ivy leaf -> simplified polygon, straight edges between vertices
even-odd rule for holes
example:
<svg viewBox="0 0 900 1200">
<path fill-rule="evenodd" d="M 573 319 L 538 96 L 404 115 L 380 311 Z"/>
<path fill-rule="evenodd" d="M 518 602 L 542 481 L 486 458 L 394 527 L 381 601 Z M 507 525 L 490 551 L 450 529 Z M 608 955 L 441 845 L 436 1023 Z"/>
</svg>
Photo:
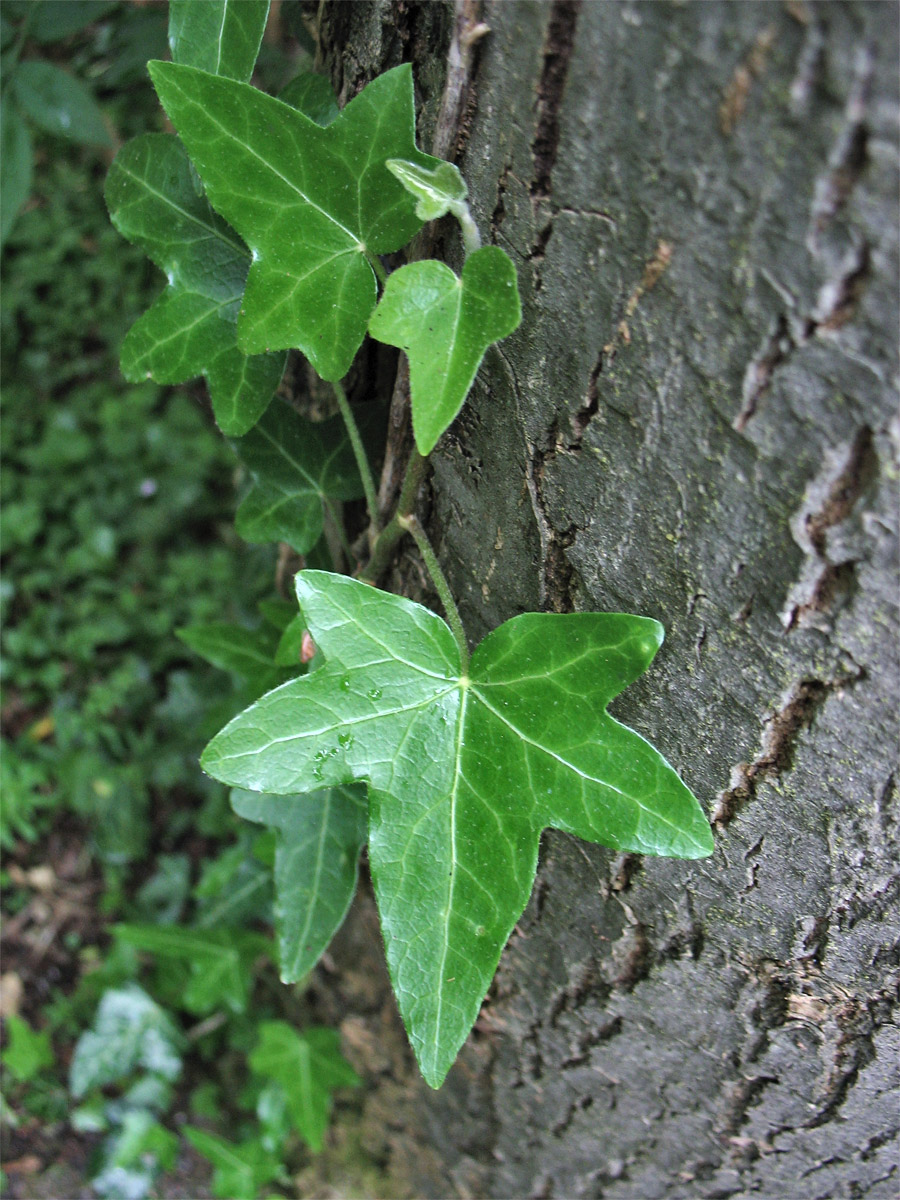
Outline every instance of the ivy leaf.
<svg viewBox="0 0 900 1200">
<path fill-rule="evenodd" d="M 235 450 L 253 477 L 254 483 L 237 510 L 235 524 L 238 535 L 250 542 L 285 541 L 300 553 L 309 551 L 322 534 L 324 509 L 328 499 L 351 500 L 364 494 L 352 449 L 342 418 L 338 416 L 316 423 L 305 420 L 285 403 L 277 402 L 272 404 L 254 429 L 235 444 Z"/>
<path fill-rule="evenodd" d="M 70 1068 L 70 1090 L 77 1099 L 93 1088 L 124 1081 L 137 1067 L 172 1082 L 180 1073 L 183 1038 L 167 1013 L 135 983 L 104 992 L 92 1028 L 81 1035 L 76 1045 Z"/>
<path fill-rule="evenodd" d="M 44 1068 L 52 1066 L 55 1061 L 48 1030 L 38 1031 L 32 1029 L 25 1020 L 13 1013 L 5 1018 L 6 1029 L 9 1043 L 0 1056 L 5 1067 L 18 1082 L 28 1082 L 41 1073 Z"/>
<path fill-rule="evenodd" d="M 129 331 L 122 348 L 121 365 L 124 376 L 133 383 L 149 377 L 162 384 L 181 383 L 203 374 L 207 381 L 217 422 L 226 436 L 244 435 L 264 412 L 280 380 L 284 364 L 284 354 L 245 356 L 237 347 L 238 310 L 250 264 L 250 254 L 233 231 L 209 208 L 183 146 L 171 135 L 147 133 L 127 143 L 114 160 L 104 189 L 113 224 L 124 237 L 141 247 L 166 274 L 169 282 L 165 292 Z"/>
<path fill-rule="evenodd" d="M 409 163 L 399 159 L 387 160 L 386 166 L 411 194 L 417 198 L 416 215 L 424 221 L 435 221 L 449 212 L 457 213 L 468 197 L 467 186 L 457 167 L 451 163 L 442 161 L 433 169 L 425 169 L 414 163 Z"/>
<path fill-rule="evenodd" d="M 4 243 L 20 210 L 30 195 L 32 172 L 32 147 L 27 127 L 11 99 L 7 99 L 0 108 L 0 246 Z"/>
<path fill-rule="evenodd" d="M 367 836 L 368 808 L 360 788 L 337 787 L 292 797 L 262 795 L 235 789 L 231 795 L 232 810 L 243 818 L 274 828 L 279 832 L 275 858 L 276 915 L 281 979 L 286 983 L 297 982 L 313 968 L 344 919 L 356 889 L 359 855 Z"/>
<path fill-rule="evenodd" d="M 303 71 L 293 78 L 279 93 L 279 98 L 304 114 L 322 127 L 329 125 L 339 116 L 340 112 L 330 81 L 326 77 L 313 72 Z"/>
<path fill-rule="evenodd" d="M 261 1139 L 253 1138 L 240 1143 L 234 1143 L 196 1127 L 185 1126 L 183 1131 L 187 1139 L 214 1167 L 212 1189 L 215 1195 L 226 1200 L 256 1200 L 261 1187 L 279 1177 L 283 1170 L 280 1156 L 265 1147 Z"/>
<path fill-rule="evenodd" d="M 534 878 L 541 830 L 547 825 L 618 850 L 695 858 L 712 852 L 711 830 L 695 798 L 652 745 L 607 715 L 606 704 L 648 667 L 663 638 L 662 626 L 652 619 L 622 614 L 523 614 L 498 627 L 475 651 L 468 674 L 461 674 L 459 652 L 447 624 L 425 608 L 343 576 L 308 570 L 297 574 L 297 596 L 325 665 L 267 695 L 232 721 L 208 746 L 201 762 L 211 775 L 233 786 L 289 794 L 362 779 L 369 783 L 369 854 L 394 990 L 424 1077 L 434 1087 L 439 1086 L 477 1015 L 506 940 L 525 906 Z"/>
<path fill-rule="evenodd" d="M 169 44 L 174 62 L 201 69 L 210 73 L 243 81 L 249 80 L 256 62 L 269 11 L 269 0 L 204 0 L 203 4 L 192 0 L 169 0 Z"/>
<path fill-rule="evenodd" d="M 270 948 L 268 941 L 260 935 L 243 930 L 213 929 L 194 930 L 176 926 L 165 928 L 158 926 L 121 924 L 115 927 L 115 935 L 121 942 L 162 957 L 185 961 L 190 965 L 190 979 L 182 998 L 183 1007 L 188 1011 L 202 1016 L 223 1005 L 236 1013 L 246 1013 L 254 978 L 254 961 L 262 953 L 267 953 Z"/>
<path fill-rule="evenodd" d="M 376 296 L 375 276 L 366 255 L 389 253 L 402 247 L 421 227 L 411 198 L 384 165 L 388 158 L 399 157 L 428 168 L 440 161 L 415 150 L 412 75 L 408 64 L 382 74 L 346 106 L 338 118 L 325 129 L 289 105 L 246 85 L 172 63 L 150 62 L 149 69 L 158 94 L 197 167 L 213 207 L 229 221 L 249 245 L 253 256 L 238 326 L 239 343 L 247 354 L 298 346 L 324 380 L 341 379 L 363 339 Z"/>
<path fill-rule="evenodd" d="M 18 65 L 12 75 L 11 86 L 22 109 L 42 130 L 72 141 L 106 147 L 112 143 L 102 112 L 90 91 L 82 82 L 51 63 L 41 60 L 29 60 Z"/>
<path fill-rule="evenodd" d="M 426 457 L 461 409 L 488 346 L 514 331 L 522 319 L 514 264 L 500 247 L 488 246 L 468 256 L 460 279 L 446 264 L 430 260 L 405 265 L 389 277 L 381 300 L 369 323 L 370 332 L 378 340 L 405 350 L 409 358 L 413 426 L 417 449 Z"/>
<path fill-rule="evenodd" d="M 321 1152 L 330 1112 L 333 1091 L 339 1087 L 358 1086 L 361 1082 L 357 1074 L 341 1056 L 339 1035 L 335 1029 L 320 1027 L 307 1028 L 301 1035 L 284 1021 L 265 1021 L 259 1025 L 260 1041 L 248 1058 L 254 1072 L 282 1085 L 295 1126 L 314 1152 Z"/>
<path fill-rule="evenodd" d="M 245 680 L 260 694 L 282 682 L 288 673 L 275 664 L 275 653 L 280 640 L 278 632 L 268 625 L 253 630 L 225 622 L 212 622 L 179 628 L 176 635 L 198 655 L 218 668 L 236 675 Z"/>
</svg>

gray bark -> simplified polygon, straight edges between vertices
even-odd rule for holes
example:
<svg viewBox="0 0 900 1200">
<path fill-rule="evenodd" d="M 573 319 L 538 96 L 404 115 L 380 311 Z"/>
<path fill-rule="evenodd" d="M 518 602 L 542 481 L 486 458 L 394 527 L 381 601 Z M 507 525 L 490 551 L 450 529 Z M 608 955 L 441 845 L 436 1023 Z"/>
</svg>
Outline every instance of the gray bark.
<svg viewBox="0 0 900 1200">
<path fill-rule="evenodd" d="M 618 610 L 654 615 L 667 627 L 667 642 L 650 672 L 614 704 L 615 715 L 655 742 L 702 799 L 717 827 L 717 853 L 702 863 L 619 856 L 560 834 L 545 834 L 535 893 L 506 950 L 483 1016 L 442 1091 L 428 1094 L 395 1043 L 365 1104 L 362 1128 L 387 1120 L 377 1151 L 383 1194 L 561 1197 L 888 1197 L 898 1193 L 897 1016 L 898 953 L 897 784 L 897 7 L 880 3 L 537 3 L 500 0 L 483 6 L 490 34 L 480 43 L 459 146 L 480 227 L 516 260 L 526 316 L 519 331 L 489 354 L 468 406 L 434 453 L 429 522 L 473 641 L 521 610 Z M 449 7 L 381 1 L 326 8 L 324 50 L 344 50 L 349 83 L 412 56 L 430 131 L 436 118 Z M 376 1008 L 348 1025 L 359 1050 L 397 1025 Z M 345 936 L 346 949 L 373 918 L 365 903 Z"/>
</svg>

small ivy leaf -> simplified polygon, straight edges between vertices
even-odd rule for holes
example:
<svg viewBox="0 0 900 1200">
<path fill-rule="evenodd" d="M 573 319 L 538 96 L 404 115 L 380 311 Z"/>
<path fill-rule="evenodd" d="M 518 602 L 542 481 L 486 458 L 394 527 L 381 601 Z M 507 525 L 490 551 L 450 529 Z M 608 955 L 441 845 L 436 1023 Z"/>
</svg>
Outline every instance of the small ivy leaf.
<svg viewBox="0 0 900 1200">
<path fill-rule="evenodd" d="M 421 226 L 411 198 L 384 165 L 388 158 L 400 157 L 428 168 L 439 162 L 415 149 L 412 74 L 408 63 L 385 73 L 368 85 L 326 129 L 285 103 L 246 85 L 172 63 L 150 62 L 149 69 L 158 94 L 197 167 L 212 205 L 239 231 L 253 255 L 238 326 L 239 342 L 246 353 L 299 347 L 322 378 L 332 381 L 344 377 L 363 338 L 376 298 L 375 274 L 366 256 L 391 252 L 405 245 Z"/>
<path fill-rule="evenodd" d="M 362 779 L 369 783 L 369 854 L 391 975 L 405 1024 L 426 1082 L 439 1087 L 477 1015 L 502 949 L 528 898 L 536 868 L 540 832 L 548 825 L 618 850 L 696 858 L 712 853 L 710 827 L 693 795 L 652 745 L 608 715 L 606 705 L 649 666 L 664 636 L 658 621 L 625 614 L 524 614 L 497 628 L 475 651 L 468 676 L 461 675 L 458 648 L 446 623 L 425 608 L 343 576 L 305 570 L 297 575 L 297 595 L 312 636 L 326 660 L 321 668 L 270 693 L 231 722 L 207 747 L 201 763 L 211 775 L 235 787 L 290 794 Z"/>
<path fill-rule="evenodd" d="M 329 80 L 324 76 L 306 70 L 296 76 L 279 92 L 279 99 L 301 112 L 322 127 L 330 125 L 341 113 Z"/>
<path fill-rule="evenodd" d="M 22 109 L 40 128 L 52 134 L 76 142 L 107 147 L 112 143 L 102 112 L 89 89 L 78 79 L 50 63 L 42 60 L 29 60 L 18 65 L 12 75 L 11 86 Z"/>
<path fill-rule="evenodd" d="M 122 347 L 121 364 L 124 377 L 134 383 L 149 377 L 162 384 L 182 383 L 199 375 L 206 377 L 217 422 L 224 434 L 237 437 L 249 430 L 267 407 L 280 380 L 284 364 L 284 354 L 245 356 L 237 347 L 237 314 L 250 262 L 249 252 L 234 232 L 210 208 L 197 183 L 184 147 L 171 135 L 147 133 L 127 143 L 115 158 L 107 178 L 105 193 L 113 224 L 124 237 L 141 247 L 166 274 L 170 283 L 164 293 L 130 330 Z"/>
<path fill-rule="evenodd" d="M 385 163 L 390 171 L 417 200 L 416 215 L 423 221 L 435 221 L 449 212 L 456 213 L 465 202 L 468 195 L 467 186 L 457 167 L 451 163 L 442 161 L 433 169 L 425 169 L 416 164 L 392 158 Z"/>
<path fill-rule="evenodd" d="M 217 668 L 237 675 L 261 693 L 283 681 L 287 672 L 279 668 L 275 660 L 279 637 L 277 630 L 267 625 L 253 630 L 238 625 L 222 622 L 212 622 L 179 628 L 175 634 L 192 650 Z"/>
<path fill-rule="evenodd" d="M 322 534 L 325 505 L 329 499 L 350 500 L 364 495 L 352 448 L 341 416 L 316 423 L 305 420 L 286 403 L 275 401 L 252 431 L 233 445 L 236 452 L 253 477 L 254 483 L 237 510 L 235 524 L 238 534 L 248 542 L 285 541 L 301 554 L 311 550 Z"/>
<path fill-rule="evenodd" d="M 202 1016 L 223 1005 L 235 1013 L 246 1013 L 254 980 L 254 961 L 261 954 L 268 954 L 272 948 L 265 937 L 245 930 L 213 929 L 193 930 L 189 928 L 121 924 L 114 927 L 114 933 L 119 941 L 162 957 L 185 961 L 190 966 L 190 978 L 182 997 L 183 1008 Z"/>
<path fill-rule="evenodd" d="M 192 0 L 169 0 L 169 44 L 174 62 L 201 69 L 210 73 L 246 82 L 250 79 L 256 62 L 269 11 L 269 0 L 204 0 L 203 4 Z"/>
<path fill-rule="evenodd" d="M 55 1060 L 50 1041 L 50 1030 L 37 1031 L 32 1029 L 25 1020 L 13 1013 L 4 1018 L 9 1043 L 0 1056 L 7 1071 L 19 1082 L 27 1082 L 33 1079 L 46 1068 L 52 1066 Z"/>
<path fill-rule="evenodd" d="M 405 350 L 409 358 L 413 427 L 417 449 L 426 457 L 461 409 L 485 352 L 492 343 L 511 334 L 520 324 L 521 314 L 515 267 L 501 248 L 490 245 L 468 256 L 460 278 L 444 263 L 431 260 L 404 265 L 389 277 L 381 300 L 368 325 L 374 338 Z"/>
<path fill-rule="evenodd" d="M 253 1072 L 281 1084 L 295 1126 L 314 1152 L 321 1152 L 331 1108 L 333 1091 L 339 1087 L 358 1086 L 362 1080 L 340 1054 L 340 1039 L 336 1030 L 322 1027 L 310 1027 L 300 1034 L 284 1021 L 264 1021 L 259 1024 L 260 1041 L 248 1058 Z"/>
<path fill-rule="evenodd" d="M 297 982 L 313 968 L 344 919 L 356 889 L 359 856 L 367 835 L 368 806 L 362 788 L 338 787 L 291 797 L 262 795 L 237 789 L 231 792 L 232 809 L 241 817 L 278 830 L 275 858 L 276 915 L 281 979 L 285 983 Z"/>
<path fill-rule="evenodd" d="M 199 1128 L 184 1126 L 183 1133 L 192 1146 L 210 1162 L 214 1169 L 212 1187 L 214 1195 L 225 1200 L 256 1200 L 262 1186 L 279 1178 L 283 1172 L 281 1157 L 266 1147 L 260 1138 L 254 1138 L 238 1143 L 229 1141 Z"/>
<path fill-rule="evenodd" d="M 172 1082 L 180 1074 L 183 1037 L 167 1013 L 135 983 L 104 992 L 92 1027 L 79 1037 L 71 1062 L 69 1087 L 76 1100 L 92 1089 L 124 1081 L 138 1068 Z"/>
</svg>

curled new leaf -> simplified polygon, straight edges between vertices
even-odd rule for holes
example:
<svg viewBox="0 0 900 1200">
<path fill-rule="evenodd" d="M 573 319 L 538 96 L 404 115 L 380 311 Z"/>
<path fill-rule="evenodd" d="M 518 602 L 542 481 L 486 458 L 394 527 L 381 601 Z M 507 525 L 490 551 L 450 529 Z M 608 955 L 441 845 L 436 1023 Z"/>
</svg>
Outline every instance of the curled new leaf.
<svg viewBox="0 0 900 1200">
<path fill-rule="evenodd" d="M 234 437 L 247 432 L 264 411 L 280 381 L 284 363 L 284 354 L 245 356 L 237 347 L 237 315 L 250 263 L 249 253 L 234 232 L 211 209 L 200 189 L 183 146 L 171 135 L 148 134 L 129 141 L 116 157 L 106 181 L 106 198 L 113 224 L 125 238 L 141 246 L 168 277 L 168 288 L 130 330 L 122 347 L 122 372 L 131 382 L 150 377 L 160 383 L 181 383 L 202 374 L 207 380 L 216 420 L 223 432 Z"/>
<path fill-rule="evenodd" d="M 428 454 L 461 409 L 486 350 L 494 342 L 513 333 L 522 318 L 514 265 L 502 249 L 490 245 L 468 256 L 460 279 L 446 264 L 431 260 L 408 264 L 392 274 L 368 327 L 374 338 L 403 349 L 409 357 L 413 428 L 417 447 L 422 456 Z"/>
<path fill-rule="evenodd" d="M 453 635 L 441 619 L 417 604 L 342 576 L 306 570 L 297 576 L 298 599 L 325 665 L 271 692 L 232 721 L 207 747 L 202 762 L 209 774 L 234 786 L 273 793 L 295 793 L 362 780 L 369 783 L 369 854 L 394 990 L 425 1080 L 439 1086 L 477 1015 L 503 946 L 527 901 L 535 873 L 540 832 L 547 825 L 620 850 L 695 858 L 712 852 L 711 829 L 694 797 L 654 747 L 606 713 L 607 703 L 648 667 L 663 638 L 656 620 L 623 614 L 525 614 L 508 621 L 481 642 L 464 676 Z"/>
</svg>

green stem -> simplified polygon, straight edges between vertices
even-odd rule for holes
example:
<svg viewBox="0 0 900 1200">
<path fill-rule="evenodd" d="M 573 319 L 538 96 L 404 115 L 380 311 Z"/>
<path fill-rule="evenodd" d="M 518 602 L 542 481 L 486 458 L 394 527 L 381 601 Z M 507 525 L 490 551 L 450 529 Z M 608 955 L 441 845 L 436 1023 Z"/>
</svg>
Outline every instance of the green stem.
<svg viewBox="0 0 900 1200">
<path fill-rule="evenodd" d="M 337 399 L 339 408 L 346 427 L 363 485 L 370 522 L 373 531 L 377 534 L 380 528 L 376 487 L 359 431 L 345 392 L 340 382 L 334 380 L 332 384 Z"/>
<path fill-rule="evenodd" d="M 481 247 L 481 237 L 477 225 L 472 216 L 468 204 L 464 201 L 459 201 L 452 204 L 450 210 L 460 223 L 465 256 L 467 257 Z"/>
<path fill-rule="evenodd" d="M 365 254 L 382 288 L 386 285 L 387 276 L 383 266 L 378 256 L 366 249 Z"/>
<path fill-rule="evenodd" d="M 465 633 L 459 613 L 448 583 L 428 538 L 417 517 L 412 515 L 397 518 L 400 526 L 412 535 L 422 556 L 427 570 L 437 591 L 454 637 L 459 648 L 461 663 L 461 673 L 466 676 L 469 665 L 469 653 Z"/>
<path fill-rule="evenodd" d="M 418 493 L 425 473 L 426 460 L 414 448 L 407 465 L 396 510 L 391 519 L 375 540 L 369 562 L 359 577 L 364 581 L 375 584 L 387 568 L 396 546 L 407 531 L 400 523 L 400 518 L 409 516 L 413 511 Z"/>
<path fill-rule="evenodd" d="M 357 561 L 345 531 L 343 522 L 336 512 L 334 504 L 328 497 L 323 498 L 326 516 L 346 557 L 346 563 L 351 567 Z"/>
</svg>

